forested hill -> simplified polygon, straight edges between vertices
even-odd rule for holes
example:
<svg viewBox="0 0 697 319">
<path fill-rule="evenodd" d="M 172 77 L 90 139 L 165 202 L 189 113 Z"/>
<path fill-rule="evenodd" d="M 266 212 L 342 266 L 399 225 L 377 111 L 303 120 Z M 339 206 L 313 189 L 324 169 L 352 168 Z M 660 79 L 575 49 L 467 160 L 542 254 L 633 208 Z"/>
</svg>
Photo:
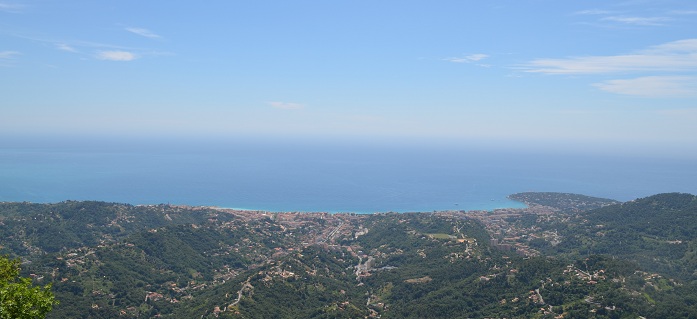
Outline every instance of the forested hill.
<svg viewBox="0 0 697 319">
<path fill-rule="evenodd" d="M 63 250 L 116 242 L 136 232 L 170 225 L 191 224 L 199 224 L 211 218 L 232 219 L 233 215 L 221 213 L 212 209 L 202 208 L 193 208 L 165 205 L 146 205 L 136 206 L 124 204 L 89 201 L 67 201 L 59 203 L 47 204 L 0 202 L 0 253 L 25 256 L 58 252 Z"/>
<path fill-rule="evenodd" d="M 637 261 L 649 269 L 653 269 L 676 276 L 686 280 L 697 280 L 697 196 L 689 194 L 672 193 L 655 195 L 616 205 L 606 207 L 590 212 L 586 217 L 588 221 L 585 225 L 586 229 L 595 228 L 596 241 L 590 248 L 591 253 L 600 253 L 623 257 Z"/>
<path fill-rule="evenodd" d="M 570 194 L 526 194 L 527 198 L 548 198 L 548 202 L 530 208 L 477 212 L 454 211 L 431 213 L 355 215 L 315 213 L 271 213 L 163 205 L 137 206 L 112 203 L 70 201 L 56 204 L 0 203 L 0 244 L 2 252 L 23 258 L 22 273 L 42 285 L 51 283 L 59 303 L 48 318 L 446 318 L 697 318 L 697 282 L 693 276 L 696 232 L 695 196 L 684 194 L 664 194 L 587 211 L 591 205 L 606 205 L 608 201 Z"/>
<path fill-rule="evenodd" d="M 605 254 L 634 261 L 642 265 L 645 269 L 659 272 L 685 280 L 697 280 L 697 205 L 697 196 L 678 193 L 669 193 L 656 195 L 627 202 L 608 206 L 586 212 L 564 222 L 540 222 L 539 227 L 556 230 L 564 238 L 560 244 L 545 250 L 546 254 L 568 254 L 580 256 L 591 254 Z"/>
<path fill-rule="evenodd" d="M 586 216 L 601 224 L 610 227 L 636 231 L 651 236 L 685 240 L 690 238 L 694 238 L 697 233 L 697 196 L 683 193 L 666 193 L 638 199 L 616 205 L 605 207 L 591 212 Z"/>
</svg>

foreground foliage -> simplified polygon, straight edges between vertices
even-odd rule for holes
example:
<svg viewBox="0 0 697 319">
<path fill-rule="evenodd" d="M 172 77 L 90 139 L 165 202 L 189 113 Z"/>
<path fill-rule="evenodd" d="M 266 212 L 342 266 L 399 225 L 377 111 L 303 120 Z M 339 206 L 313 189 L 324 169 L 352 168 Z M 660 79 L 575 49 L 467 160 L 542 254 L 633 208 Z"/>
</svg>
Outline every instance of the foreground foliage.
<svg viewBox="0 0 697 319">
<path fill-rule="evenodd" d="M 47 313 L 51 311 L 53 305 L 57 303 L 52 292 L 49 285 L 43 287 L 37 286 L 33 286 L 30 278 L 19 278 L 20 262 L 18 259 L 12 260 L 4 256 L 0 256 L 0 319 L 32 319 L 45 318 Z"/>
</svg>

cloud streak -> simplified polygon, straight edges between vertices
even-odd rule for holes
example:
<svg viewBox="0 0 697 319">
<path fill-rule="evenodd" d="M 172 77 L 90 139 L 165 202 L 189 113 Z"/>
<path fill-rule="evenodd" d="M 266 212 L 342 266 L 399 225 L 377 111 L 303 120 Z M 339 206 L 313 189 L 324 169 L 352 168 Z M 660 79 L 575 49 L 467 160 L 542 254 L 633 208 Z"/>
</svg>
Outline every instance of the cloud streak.
<svg viewBox="0 0 697 319">
<path fill-rule="evenodd" d="M 78 40 L 73 40 L 67 41 L 64 39 L 56 39 L 32 36 L 19 33 L 10 33 L 11 36 L 22 39 L 43 43 L 49 45 L 58 50 L 79 54 L 87 58 L 112 61 L 131 61 L 145 57 L 173 56 L 173 52 L 151 50 L 146 48 L 111 44 L 109 43 Z M 154 34 L 151 35 L 159 36 Z"/>
<path fill-rule="evenodd" d="M 574 14 L 579 15 L 606 15 L 612 13 L 611 11 L 596 9 L 591 9 L 589 10 L 584 10 L 575 12 Z"/>
<path fill-rule="evenodd" d="M 479 61 L 489 57 L 489 55 L 479 53 L 481 54 L 473 54 L 462 57 L 454 57 L 443 59 L 447 61 L 455 63 L 470 63 Z"/>
<path fill-rule="evenodd" d="M 657 45 L 634 53 L 617 55 L 574 57 L 554 59 L 534 59 L 522 67 L 524 72 L 554 75 L 599 75 L 622 74 L 642 74 L 638 77 L 627 79 L 614 79 L 592 84 L 596 88 L 611 93 L 647 97 L 690 97 L 697 96 L 697 43 L 697 39 L 686 39 Z"/>
<path fill-rule="evenodd" d="M 281 102 L 268 102 L 268 105 L 278 109 L 289 110 L 297 110 L 304 109 L 305 106 L 301 104 L 297 103 Z"/>
<path fill-rule="evenodd" d="M 99 51 L 96 57 L 101 60 L 116 61 L 132 61 L 138 58 L 134 53 L 126 51 Z"/>
<path fill-rule="evenodd" d="M 0 51 L 0 67 L 6 67 L 13 66 L 14 64 L 15 57 L 21 54 L 20 52 L 16 51 Z"/>
<path fill-rule="evenodd" d="M 525 72 L 549 74 L 598 74 L 643 71 L 683 72 L 690 71 L 697 71 L 697 39 L 687 39 L 659 45 L 633 54 L 606 56 L 597 56 L 575 57 L 556 59 L 535 59 L 521 67 Z"/>
<path fill-rule="evenodd" d="M 78 52 L 78 50 L 71 46 L 67 44 L 63 43 L 57 43 L 55 47 L 59 50 L 76 53 Z"/>
<path fill-rule="evenodd" d="M 669 12 L 670 14 L 679 15 L 697 15 L 697 10 L 674 10 Z"/>
<path fill-rule="evenodd" d="M 600 83 L 592 84 L 596 87 L 604 91 L 612 93 L 648 97 L 688 97 L 697 96 L 697 77 L 683 76 L 647 76 L 631 79 L 625 79 L 611 80 Z"/>
<path fill-rule="evenodd" d="M 21 12 L 24 7 L 23 5 L 6 3 L 0 3 L 0 11 L 12 13 L 17 13 Z"/>
<path fill-rule="evenodd" d="M 643 17 L 621 16 L 609 16 L 601 19 L 601 21 L 606 21 L 617 22 L 625 24 L 643 26 L 661 26 L 672 19 L 665 17 Z"/>
<path fill-rule="evenodd" d="M 645 28 L 652 27 L 663 27 L 673 23 L 683 20 L 688 16 L 697 14 L 697 11 L 690 8 L 670 10 L 663 10 L 659 13 L 653 13 L 659 10 L 653 10 L 652 14 L 646 15 L 647 10 L 642 6 L 638 12 L 636 6 L 628 2 L 626 5 L 618 6 L 613 6 L 614 10 L 608 10 L 597 8 L 573 12 L 573 15 L 592 17 L 595 21 L 586 24 L 608 28 L 625 27 Z M 634 3 L 641 6 L 641 3 Z M 616 10 L 621 8 L 625 10 Z"/>
<path fill-rule="evenodd" d="M 0 51 L 0 59 L 12 59 L 16 56 L 20 54 L 19 52 L 15 51 Z"/>
<path fill-rule="evenodd" d="M 125 30 L 134 34 L 144 37 L 153 39 L 157 39 L 161 38 L 161 36 L 147 29 L 143 28 L 128 27 Z"/>
</svg>

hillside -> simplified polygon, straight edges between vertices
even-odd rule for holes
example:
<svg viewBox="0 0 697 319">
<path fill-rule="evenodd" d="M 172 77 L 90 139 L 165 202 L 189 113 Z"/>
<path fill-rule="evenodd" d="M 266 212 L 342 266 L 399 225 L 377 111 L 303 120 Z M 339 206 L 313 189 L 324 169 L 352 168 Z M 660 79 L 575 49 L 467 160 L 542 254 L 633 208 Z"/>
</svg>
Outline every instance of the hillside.
<svg viewBox="0 0 697 319">
<path fill-rule="evenodd" d="M 199 224 L 210 218 L 235 218 L 231 215 L 222 215 L 212 209 L 198 208 L 193 209 L 184 207 L 161 205 L 135 206 L 123 204 L 88 201 L 66 201 L 53 204 L 44 204 L 0 202 L 0 248 L 0 252 L 23 256 L 30 256 L 54 253 L 68 249 L 118 242 L 132 234 L 143 230 L 172 225 L 187 224 Z"/>
<path fill-rule="evenodd" d="M 577 254 L 606 254 L 637 262 L 648 270 L 660 272 L 686 280 L 697 280 L 697 219 L 697 197 L 693 195 L 673 193 L 674 194 L 660 194 L 594 210 L 583 216 L 583 220 L 562 232 L 569 239 L 559 245 L 557 252 Z"/>
<path fill-rule="evenodd" d="M 61 304 L 55 307 L 49 318 L 136 318 L 141 317 L 210 318 L 474 318 L 497 317 L 520 318 L 612 318 L 619 317 L 676 318 L 697 317 L 697 311 L 691 306 L 697 299 L 697 289 L 690 274 L 695 236 L 695 198 L 686 194 L 663 194 L 607 207 L 608 201 L 569 194 L 553 195 L 546 193 L 525 195 L 532 204 L 532 198 L 547 198 L 547 202 L 524 209 L 512 209 L 489 212 L 456 212 L 363 215 L 310 213 L 269 213 L 163 205 L 141 206 L 94 202 L 66 202 L 54 204 L 0 203 L 0 243 L 2 251 L 24 259 L 23 272 L 41 284 L 51 283 Z M 588 211 L 593 204 L 604 207 Z"/>
</svg>

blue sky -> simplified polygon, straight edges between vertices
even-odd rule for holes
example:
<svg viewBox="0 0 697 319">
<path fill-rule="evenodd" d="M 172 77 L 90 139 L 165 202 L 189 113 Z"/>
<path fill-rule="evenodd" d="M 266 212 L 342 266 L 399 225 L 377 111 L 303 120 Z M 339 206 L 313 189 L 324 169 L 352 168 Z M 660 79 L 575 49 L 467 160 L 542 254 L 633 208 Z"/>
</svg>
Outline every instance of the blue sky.
<svg viewBox="0 0 697 319">
<path fill-rule="evenodd" d="M 0 0 L 0 134 L 7 136 L 48 136 L 65 135 L 151 137 L 181 136 L 234 138 L 242 136 L 331 138 L 351 140 L 402 140 L 465 141 L 508 145 L 660 153 L 697 156 L 697 2 L 648 0 L 612 1 L 226 1 L 38 1 Z"/>
</svg>

